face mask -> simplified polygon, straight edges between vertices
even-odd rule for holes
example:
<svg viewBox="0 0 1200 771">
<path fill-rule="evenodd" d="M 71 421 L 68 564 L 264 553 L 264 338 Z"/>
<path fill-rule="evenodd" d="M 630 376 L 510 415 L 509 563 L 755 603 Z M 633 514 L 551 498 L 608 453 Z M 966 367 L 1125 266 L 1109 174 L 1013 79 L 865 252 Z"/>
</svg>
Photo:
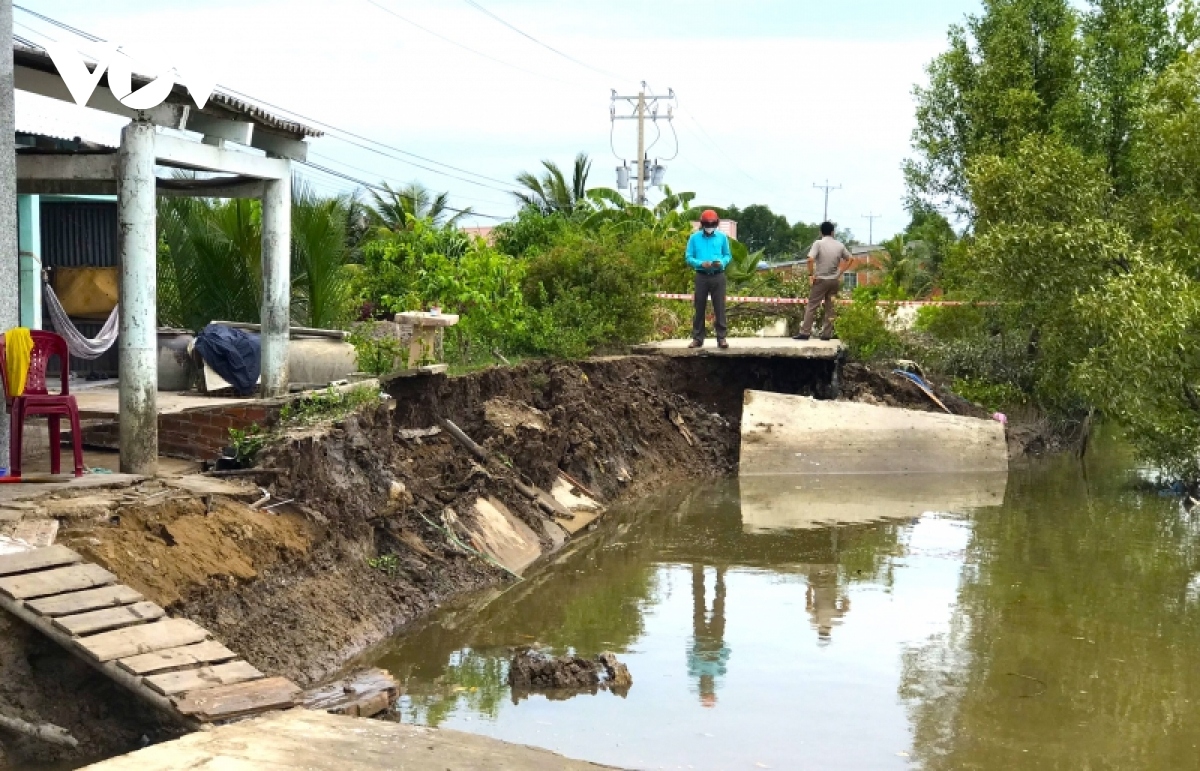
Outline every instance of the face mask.
<svg viewBox="0 0 1200 771">
<path fill-rule="evenodd" d="M 703 232 L 707 235 L 712 235 L 716 232 L 717 228 L 715 227 L 704 227 Z"/>
</svg>

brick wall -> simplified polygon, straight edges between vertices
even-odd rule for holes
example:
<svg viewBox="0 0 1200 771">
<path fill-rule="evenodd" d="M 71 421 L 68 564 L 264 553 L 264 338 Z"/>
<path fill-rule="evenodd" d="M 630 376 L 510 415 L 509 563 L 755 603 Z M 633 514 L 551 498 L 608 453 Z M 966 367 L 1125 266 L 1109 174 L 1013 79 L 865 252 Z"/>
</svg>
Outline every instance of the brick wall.
<svg viewBox="0 0 1200 771">
<path fill-rule="evenodd" d="M 158 417 L 159 449 L 160 455 L 195 460 L 213 460 L 222 448 L 229 445 L 229 432 L 230 428 L 243 429 L 255 424 L 266 427 L 278 419 L 279 412 L 286 400 L 269 400 L 200 408 L 162 415 Z M 114 449 L 119 447 L 117 421 L 92 422 L 83 426 L 84 445 Z"/>
</svg>

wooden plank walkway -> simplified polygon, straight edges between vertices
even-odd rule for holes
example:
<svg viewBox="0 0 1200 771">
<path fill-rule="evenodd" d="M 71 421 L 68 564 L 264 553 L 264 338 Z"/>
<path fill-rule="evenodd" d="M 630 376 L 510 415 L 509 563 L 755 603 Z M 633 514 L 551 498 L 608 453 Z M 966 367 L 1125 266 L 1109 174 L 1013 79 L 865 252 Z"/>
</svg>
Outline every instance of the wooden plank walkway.
<svg viewBox="0 0 1200 771">
<path fill-rule="evenodd" d="M 168 618 L 164 610 L 130 587 L 119 584 L 115 576 L 64 546 L 55 545 L 0 557 L 0 606 L 146 701 L 167 712 L 180 723 L 190 726 L 240 718 L 298 705 L 301 689 L 286 678 L 269 678 L 214 639 L 208 631 L 188 620 Z"/>
</svg>

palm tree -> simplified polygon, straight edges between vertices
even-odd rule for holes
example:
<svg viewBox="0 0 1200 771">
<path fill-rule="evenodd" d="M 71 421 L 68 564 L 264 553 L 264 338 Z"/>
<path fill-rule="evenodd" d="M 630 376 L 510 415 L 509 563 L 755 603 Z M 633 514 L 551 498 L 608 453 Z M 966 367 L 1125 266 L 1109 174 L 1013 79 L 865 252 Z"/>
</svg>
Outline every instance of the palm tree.
<svg viewBox="0 0 1200 771">
<path fill-rule="evenodd" d="M 548 160 L 541 161 L 545 171 L 540 178 L 530 172 L 523 172 L 517 176 L 517 181 L 525 190 L 512 193 L 521 205 L 535 208 L 547 214 L 554 213 L 572 214 L 579 210 L 588 208 L 587 185 L 591 162 L 586 153 L 579 153 L 574 160 L 572 175 L 569 182 L 561 169 L 555 162 Z"/>
<path fill-rule="evenodd" d="M 262 294 L 261 241 L 261 207 L 258 201 L 178 198 L 159 198 L 158 217 L 160 242 L 158 280 L 160 323 L 197 330 L 215 320 L 254 322 L 259 320 Z M 294 324 L 317 327 L 334 326 L 344 319 L 349 297 L 349 278 L 346 268 L 350 253 L 347 231 L 352 201 L 349 197 L 321 198 L 300 179 L 294 179 L 292 210 L 292 284 L 291 313 Z"/>
<path fill-rule="evenodd" d="M 460 219 L 472 213 L 471 207 L 457 212 L 448 206 L 449 193 L 434 194 L 422 185 L 414 182 L 396 190 L 385 183 L 381 185 L 383 192 L 372 190 L 373 206 L 369 207 L 373 221 L 376 225 L 395 232 L 411 230 L 413 220 L 426 219 L 438 227 L 448 227 L 456 225 Z"/>
<path fill-rule="evenodd" d="M 886 280 L 909 296 L 915 298 L 927 297 L 937 285 L 936 272 L 933 266 L 933 248 L 929 242 L 921 240 L 905 242 L 902 236 L 898 236 L 885 244 L 885 249 L 874 254 L 874 263 L 863 267 L 861 271 L 881 274 Z"/>
</svg>

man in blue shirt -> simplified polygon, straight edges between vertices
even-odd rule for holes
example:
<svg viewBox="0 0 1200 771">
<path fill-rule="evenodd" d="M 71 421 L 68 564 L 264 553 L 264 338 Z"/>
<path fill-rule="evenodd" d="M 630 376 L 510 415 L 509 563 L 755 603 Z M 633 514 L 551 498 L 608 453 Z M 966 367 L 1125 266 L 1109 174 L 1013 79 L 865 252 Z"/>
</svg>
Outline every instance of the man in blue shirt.
<svg viewBox="0 0 1200 771">
<path fill-rule="evenodd" d="M 728 349 L 725 303 L 726 297 L 726 279 L 725 270 L 731 260 L 731 254 L 728 237 L 718 230 L 720 219 L 714 210 L 705 210 L 701 217 L 701 229 L 690 237 L 686 251 L 686 262 L 695 272 L 694 311 L 691 348 L 699 348 L 703 346 L 706 333 L 705 317 L 708 300 L 711 296 L 715 315 L 715 330 L 719 348 Z"/>
</svg>

